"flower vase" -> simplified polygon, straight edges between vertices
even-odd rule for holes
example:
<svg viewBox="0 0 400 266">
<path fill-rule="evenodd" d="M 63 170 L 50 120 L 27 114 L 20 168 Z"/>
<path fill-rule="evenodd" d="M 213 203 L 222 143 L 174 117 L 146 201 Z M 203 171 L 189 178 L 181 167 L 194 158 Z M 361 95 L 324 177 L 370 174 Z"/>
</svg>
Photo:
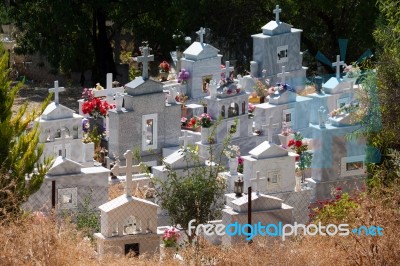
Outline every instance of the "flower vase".
<svg viewBox="0 0 400 266">
<path fill-rule="evenodd" d="M 286 146 L 287 147 L 289 141 L 294 139 L 294 134 L 290 134 L 286 136 L 282 134 L 278 134 L 280 142 L 282 146 Z"/>
<path fill-rule="evenodd" d="M 237 174 L 238 163 L 238 159 L 236 157 L 234 158 L 229 158 L 229 170 L 231 175 L 236 174 Z"/>
<path fill-rule="evenodd" d="M 201 143 L 204 144 L 209 144 L 209 141 L 211 137 L 211 128 L 209 128 L 201 127 Z"/>
<path fill-rule="evenodd" d="M 166 244 L 160 244 L 160 260 L 166 260 L 174 258 L 174 256 L 176 252 L 176 247 L 174 246 L 168 247 L 164 245 Z"/>
</svg>

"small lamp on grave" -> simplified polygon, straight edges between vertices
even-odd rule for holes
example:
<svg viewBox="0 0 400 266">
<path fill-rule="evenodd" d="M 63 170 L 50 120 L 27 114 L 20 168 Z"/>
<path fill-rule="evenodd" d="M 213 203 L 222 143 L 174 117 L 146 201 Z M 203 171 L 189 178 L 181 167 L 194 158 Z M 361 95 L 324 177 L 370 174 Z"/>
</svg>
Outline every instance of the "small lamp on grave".
<svg viewBox="0 0 400 266">
<path fill-rule="evenodd" d="M 236 197 L 241 197 L 243 193 L 244 183 L 244 181 L 239 179 L 241 178 L 239 177 L 237 181 L 234 182 L 234 192 L 236 195 Z"/>
</svg>

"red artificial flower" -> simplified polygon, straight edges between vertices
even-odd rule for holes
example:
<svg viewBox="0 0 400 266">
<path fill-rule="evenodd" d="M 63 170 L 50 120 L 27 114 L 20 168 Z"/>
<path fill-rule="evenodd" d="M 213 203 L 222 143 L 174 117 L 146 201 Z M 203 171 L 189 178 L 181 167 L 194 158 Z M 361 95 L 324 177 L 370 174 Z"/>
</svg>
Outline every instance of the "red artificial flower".
<svg viewBox="0 0 400 266">
<path fill-rule="evenodd" d="M 301 147 L 302 145 L 302 141 L 301 140 L 297 140 L 297 142 L 296 140 L 294 144 L 295 146 L 296 147 Z"/>
<path fill-rule="evenodd" d="M 341 187 L 337 187 L 336 189 L 337 191 L 341 191 L 343 189 Z"/>
<path fill-rule="evenodd" d="M 289 140 L 288 145 L 289 147 L 295 144 L 295 141 L 293 140 Z"/>
<path fill-rule="evenodd" d="M 337 199 L 341 199 L 341 195 L 336 195 L 335 198 Z"/>
<path fill-rule="evenodd" d="M 300 155 L 296 154 L 295 160 L 296 162 L 299 161 L 300 157 Z"/>
</svg>

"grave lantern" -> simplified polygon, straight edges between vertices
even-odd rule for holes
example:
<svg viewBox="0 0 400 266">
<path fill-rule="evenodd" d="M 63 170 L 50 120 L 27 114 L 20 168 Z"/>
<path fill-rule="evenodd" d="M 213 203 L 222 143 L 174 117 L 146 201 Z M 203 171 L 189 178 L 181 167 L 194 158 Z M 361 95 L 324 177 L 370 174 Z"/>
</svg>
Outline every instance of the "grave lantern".
<svg viewBox="0 0 400 266">
<path fill-rule="evenodd" d="M 234 182 L 234 192 L 236 195 L 236 197 L 241 197 L 243 193 L 244 183 L 244 181 L 239 178 L 238 179 L 238 180 Z"/>
</svg>

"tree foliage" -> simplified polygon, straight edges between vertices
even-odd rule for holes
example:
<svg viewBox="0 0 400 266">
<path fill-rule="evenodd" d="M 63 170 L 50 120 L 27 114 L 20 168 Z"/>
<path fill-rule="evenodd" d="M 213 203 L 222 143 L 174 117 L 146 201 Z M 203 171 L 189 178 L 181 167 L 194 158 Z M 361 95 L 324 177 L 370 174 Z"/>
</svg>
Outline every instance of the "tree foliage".
<svg viewBox="0 0 400 266">
<path fill-rule="evenodd" d="M 0 217 L 7 213 L 15 213 L 27 197 L 39 189 L 48 168 L 48 161 L 44 164 L 36 164 L 43 152 L 43 147 L 38 144 L 40 132 L 38 126 L 30 127 L 31 123 L 37 116 L 40 112 L 26 113 L 28 102 L 18 109 L 17 113 L 13 115 L 12 109 L 16 95 L 22 86 L 22 82 L 14 86 L 9 79 L 9 75 L 10 71 L 7 67 L 8 61 L 8 54 L 1 50 L 0 61 L 0 204 Z M 25 179 L 29 174 L 29 179 Z"/>
<path fill-rule="evenodd" d="M 184 170 L 173 170 L 167 164 L 165 167 L 168 174 L 165 180 L 161 178 L 154 179 L 156 190 L 156 194 L 160 201 L 160 206 L 167 211 L 173 224 L 178 225 L 184 229 L 190 244 L 197 235 L 195 231 L 188 231 L 188 223 L 193 219 L 197 220 L 192 224 L 195 226 L 199 224 L 205 224 L 220 217 L 223 206 L 223 197 L 225 189 L 225 181 L 219 177 L 218 173 L 222 171 L 221 165 L 222 153 L 233 136 L 229 135 L 223 142 L 223 150 L 214 155 L 215 151 L 211 144 L 209 147 L 210 155 L 206 164 L 201 160 L 197 152 L 192 146 L 181 150 L 186 166 Z M 215 123 L 211 128 L 211 136 L 215 136 L 216 126 Z"/>
<path fill-rule="evenodd" d="M 198 37 L 195 33 L 201 26 L 211 29 L 205 39 L 221 50 L 225 60 L 238 60 L 238 69 L 242 72 L 249 67 L 245 65 L 252 59 L 252 35 L 261 31 L 261 27 L 274 18 L 273 10 L 277 2 L 269 0 L 237 0 L 228 2 L 220 0 L 169 0 L 150 0 L 142 1 L 124 0 L 114 1 L 110 0 L 88 1 L 34 0 L 36 1 L 11 1 L 13 18 L 21 32 L 18 36 L 19 49 L 24 52 L 39 52 L 47 56 L 54 67 L 66 71 L 82 71 L 94 67 L 96 80 L 103 80 L 107 71 L 115 74 L 114 60 L 118 62 L 118 58 L 113 57 L 113 49 L 118 51 L 120 39 L 129 35 L 133 37 L 136 52 L 142 41 L 148 41 L 154 52 L 162 60 L 168 58 L 168 52 L 174 50 L 179 41 L 172 38 L 172 34 L 181 33 L 182 37 L 191 36 L 193 41 Z M 280 2 L 282 10 L 281 20 L 303 30 L 302 38 L 303 50 L 308 50 L 304 58 L 308 60 L 307 65 L 315 61 L 313 57 L 319 49 L 329 58 L 334 59 L 339 50 L 337 39 L 342 38 L 349 38 L 348 61 L 354 61 L 368 48 L 375 48 L 372 33 L 377 12 L 374 0 L 335 1 L 331 0 L 323 1 L 319 0 L 303 1 L 284 0 Z"/>
</svg>

